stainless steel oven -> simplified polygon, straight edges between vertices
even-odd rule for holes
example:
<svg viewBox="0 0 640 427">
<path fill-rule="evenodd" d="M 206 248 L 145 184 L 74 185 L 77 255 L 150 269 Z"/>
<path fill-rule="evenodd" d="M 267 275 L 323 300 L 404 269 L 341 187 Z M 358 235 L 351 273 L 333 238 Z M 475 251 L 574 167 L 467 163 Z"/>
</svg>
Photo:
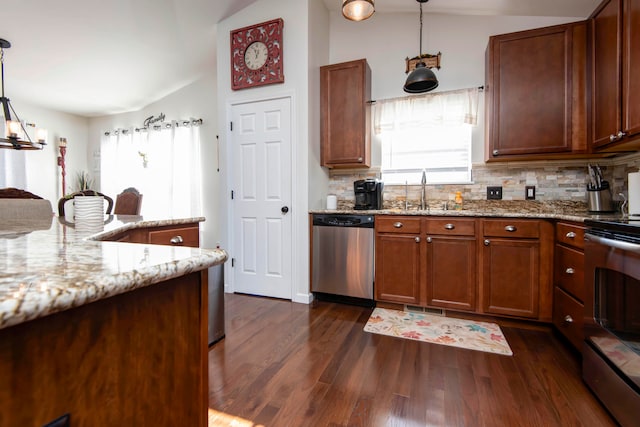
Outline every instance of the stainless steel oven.
<svg viewBox="0 0 640 427">
<path fill-rule="evenodd" d="M 585 300 L 585 340 L 583 350 L 583 379 L 622 426 L 637 426 L 639 422 L 640 394 L 640 221 L 625 220 L 593 220 L 584 222 L 589 227 L 585 235 L 585 279 L 588 288 Z"/>
</svg>

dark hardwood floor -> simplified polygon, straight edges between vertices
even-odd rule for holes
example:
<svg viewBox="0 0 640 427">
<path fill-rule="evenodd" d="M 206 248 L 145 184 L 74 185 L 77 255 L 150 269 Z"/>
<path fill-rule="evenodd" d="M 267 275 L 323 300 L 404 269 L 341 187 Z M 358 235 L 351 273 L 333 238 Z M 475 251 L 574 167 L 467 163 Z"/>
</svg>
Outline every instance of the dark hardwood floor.
<svg viewBox="0 0 640 427">
<path fill-rule="evenodd" d="M 615 426 L 614 422 L 581 380 L 579 358 L 551 332 L 546 330 L 501 326 L 515 355 L 510 357 L 372 334 L 362 331 L 372 309 L 317 301 L 311 306 L 266 298 L 227 294 L 226 299 L 226 338 L 209 349 L 209 407 L 218 412 L 245 420 L 247 425 L 272 427 L 289 426 L 600 426 Z"/>
</svg>

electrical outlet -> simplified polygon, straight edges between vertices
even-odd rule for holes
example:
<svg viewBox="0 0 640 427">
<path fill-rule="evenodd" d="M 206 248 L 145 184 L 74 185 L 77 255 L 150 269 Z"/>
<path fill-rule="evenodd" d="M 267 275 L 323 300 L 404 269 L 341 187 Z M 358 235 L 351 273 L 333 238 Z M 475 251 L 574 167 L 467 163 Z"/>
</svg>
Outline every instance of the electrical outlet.
<svg viewBox="0 0 640 427">
<path fill-rule="evenodd" d="M 525 186 L 525 199 L 528 200 L 535 200 L 535 186 L 531 185 L 532 186 Z"/>
<path fill-rule="evenodd" d="M 502 187 L 500 186 L 488 186 L 487 189 L 487 200 L 501 200 L 502 198 Z"/>
</svg>

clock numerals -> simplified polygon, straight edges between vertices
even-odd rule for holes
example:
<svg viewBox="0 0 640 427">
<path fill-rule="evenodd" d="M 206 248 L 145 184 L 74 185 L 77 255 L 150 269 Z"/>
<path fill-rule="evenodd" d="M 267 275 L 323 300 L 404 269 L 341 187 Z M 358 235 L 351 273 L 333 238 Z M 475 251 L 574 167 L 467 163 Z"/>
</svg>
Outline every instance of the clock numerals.
<svg viewBox="0 0 640 427">
<path fill-rule="evenodd" d="M 263 43 L 258 41 L 249 45 L 246 50 L 244 57 L 245 63 L 250 70 L 256 70 L 264 66 L 267 61 L 268 57 L 268 51 L 267 46 Z"/>
</svg>

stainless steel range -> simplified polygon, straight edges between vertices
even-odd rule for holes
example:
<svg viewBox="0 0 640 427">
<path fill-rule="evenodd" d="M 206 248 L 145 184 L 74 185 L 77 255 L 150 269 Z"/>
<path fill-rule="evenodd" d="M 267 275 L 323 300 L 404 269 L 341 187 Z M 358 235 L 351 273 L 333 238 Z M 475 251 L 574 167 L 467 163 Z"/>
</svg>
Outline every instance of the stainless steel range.
<svg viewBox="0 0 640 427">
<path fill-rule="evenodd" d="M 589 227 L 585 236 L 585 280 L 588 288 L 585 302 L 585 341 L 583 349 L 583 379 L 622 426 L 637 426 L 639 422 L 640 394 L 640 218 L 618 220 L 589 220 L 584 223 Z"/>
</svg>

